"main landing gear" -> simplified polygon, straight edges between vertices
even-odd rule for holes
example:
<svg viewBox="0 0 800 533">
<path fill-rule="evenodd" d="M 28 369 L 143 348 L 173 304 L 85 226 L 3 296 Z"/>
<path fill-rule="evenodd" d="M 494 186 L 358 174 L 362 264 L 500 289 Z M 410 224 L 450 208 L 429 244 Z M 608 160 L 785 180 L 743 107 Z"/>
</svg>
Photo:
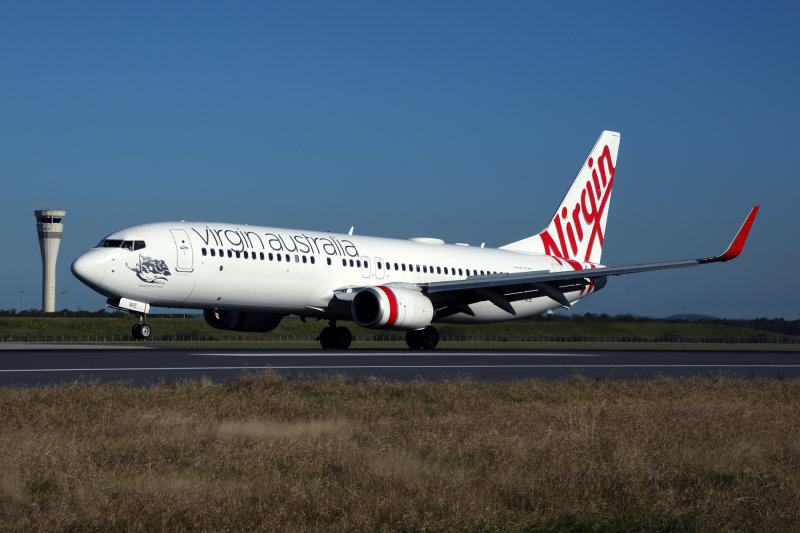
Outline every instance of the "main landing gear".
<svg viewBox="0 0 800 533">
<path fill-rule="evenodd" d="M 329 326 L 324 328 L 321 333 L 319 339 L 323 349 L 348 349 L 352 341 L 352 336 L 350 330 L 345 327 L 336 327 L 335 321 L 331 321 Z"/>
<path fill-rule="evenodd" d="M 146 340 L 150 338 L 152 332 L 150 326 L 146 322 L 146 315 L 142 313 L 139 316 L 139 323 L 135 324 L 132 328 L 132 335 L 135 339 L 142 340 Z"/>
<path fill-rule="evenodd" d="M 352 341 L 352 336 L 350 330 L 345 327 L 337 327 L 335 321 L 331 321 L 329 326 L 324 328 L 320 334 L 319 339 L 323 349 L 348 349 Z M 427 326 L 425 329 L 406 331 L 406 341 L 410 349 L 419 350 L 431 350 L 435 349 L 439 341 L 439 335 L 437 330 L 432 326 Z"/>
<path fill-rule="evenodd" d="M 433 350 L 438 345 L 439 339 L 438 331 L 434 327 L 429 325 L 425 328 L 420 330 L 411 330 L 406 332 L 406 341 L 409 348 L 419 350 Z"/>
</svg>

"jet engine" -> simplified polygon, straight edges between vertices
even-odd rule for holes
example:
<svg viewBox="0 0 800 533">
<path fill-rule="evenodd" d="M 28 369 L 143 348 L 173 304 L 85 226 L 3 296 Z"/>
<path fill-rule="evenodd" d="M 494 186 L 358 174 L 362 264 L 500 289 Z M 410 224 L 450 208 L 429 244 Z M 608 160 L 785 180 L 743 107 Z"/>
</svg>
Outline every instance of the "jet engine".
<svg viewBox="0 0 800 533">
<path fill-rule="evenodd" d="M 430 299 L 419 292 L 407 289 L 382 286 L 364 288 L 354 296 L 351 306 L 351 310 L 354 321 L 360 326 L 368 328 L 384 328 L 406 330 L 420 329 L 429 325 L 433 316 L 433 305 Z"/>
<path fill-rule="evenodd" d="M 233 311 L 210 309 L 203 310 L 204 319 L 209 326 L 220 329 L 248 332 L 266 332 L 271 330 L 278 326 L 283 316 L 261 312 L 245 311 Z"/>
</svg>

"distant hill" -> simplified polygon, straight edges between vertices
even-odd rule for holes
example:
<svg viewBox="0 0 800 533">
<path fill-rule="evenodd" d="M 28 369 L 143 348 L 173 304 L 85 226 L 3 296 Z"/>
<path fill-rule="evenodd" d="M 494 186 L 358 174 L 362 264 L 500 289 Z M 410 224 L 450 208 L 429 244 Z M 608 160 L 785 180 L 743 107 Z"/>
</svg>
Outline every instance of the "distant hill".
<svg viewBox="0 0 800 533">
<path fill-rule="evenodd" d="M 666 320 L 679 321 L 686 321 L 693 322 L 709 320 L 715 320 L 718 318 L 710 315 L 692 314 L 675 314 L 667 317 L 666 316 Z"/>
</svg>

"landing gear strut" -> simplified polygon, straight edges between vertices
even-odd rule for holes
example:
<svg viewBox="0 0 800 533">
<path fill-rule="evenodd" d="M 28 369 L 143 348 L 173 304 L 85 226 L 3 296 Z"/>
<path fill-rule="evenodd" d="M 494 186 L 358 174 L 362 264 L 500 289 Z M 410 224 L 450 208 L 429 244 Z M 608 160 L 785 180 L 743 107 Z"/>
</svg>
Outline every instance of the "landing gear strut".
<svg viewBox="0 0 800 533">
<path fill-rule="evenodd" d="M 146 315 L 142 313 L 139 316 L 139 323 L 135 324 L 132 328 L 132 335 L 135 339 L 146 340 L 150 337 L 152 332 L 150 326 L 146 322 Z"/>
<path fill-rule="evenodd" d="M 348 349 L 352 341 L 352 336 L 350 330 L 345 327 L 336 327 L 335 321 L 331 321 L 329 326 L 323 329 L 320 335 L 319 339 L 323 349 Z"/>
<path fill-rule="evenodd" d="M 411 330 L 406 332 L 406 341 L 409 348 L 419 350 L 434 350 L 438 344 L 439 340 L 438 331 L 432 326 L 427 326 L 426 328 L 419 330 Z"/>
</svg>

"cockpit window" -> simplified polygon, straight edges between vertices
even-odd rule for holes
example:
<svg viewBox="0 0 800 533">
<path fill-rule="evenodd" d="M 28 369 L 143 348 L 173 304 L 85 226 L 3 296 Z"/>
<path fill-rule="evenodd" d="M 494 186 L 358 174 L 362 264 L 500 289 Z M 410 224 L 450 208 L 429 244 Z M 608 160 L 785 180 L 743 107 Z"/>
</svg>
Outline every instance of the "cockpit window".
<svg viewBox="0 0 800 533">
<path fill-rule="evenodd" d="M 104 239 L 97 247 L 112 248 L 124 248 L 132 251 L 142 249 L 146 247 L 145 241 L 139 241 L 111 239 Z"/>
</svg>

